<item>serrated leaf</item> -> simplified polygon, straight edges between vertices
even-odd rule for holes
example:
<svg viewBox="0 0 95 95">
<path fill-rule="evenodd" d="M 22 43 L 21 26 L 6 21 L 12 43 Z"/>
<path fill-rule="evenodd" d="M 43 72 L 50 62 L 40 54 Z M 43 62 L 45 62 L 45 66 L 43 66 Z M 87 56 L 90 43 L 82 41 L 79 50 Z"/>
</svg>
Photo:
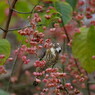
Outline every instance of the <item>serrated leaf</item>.
<svg viewBox="0 0 95 95">
<path fill-rule="evenodd" d="M 1 60 L 0 58 L 0 65 L 3 65 L 8 57 L 10 56 L 10 50 L 11 52 L 10 47 L 11 47 L 9 41 L 5 39 L 0 39 L 0 54 L 4 54 L 5 56 L 5 58 Z"/>
<path fill-rule="evenodd" d="M 78 58 L 81 63 L 81 65 L 86 71 L 91 73 L 91 72 L 95 71 L 95 59 L 92 58 L 92 56 L 95 56 L 95 27 L 93 26 L 92 26 L 89 28 L 85 27 L 81 28 L 80 27 L 81 33 L 76 33 L 73 39 L 72 48 L 73 53 L 75 58 Z"/>
<path fill-rule="evenodd" d="M 64 2 L 60 2 L 62 1 L 58 2 L 55 2 L 54 4 L 56 9 L 61 15 L 62 19 L 65 25 L 66 24 L 72 19 L 72 8 L 68 3 Z"/>
<path fill-rule="evenodd" d="M 66 2 L 68 2 L 72 7 L 74 11 L 76 9 L 76 7 L 78 0 L 66 0 Z"/>
<path fill-rule="evenodd" d="M 10 94 L 0 89 L 0 95 L 8 95 Z"/>
</svg>

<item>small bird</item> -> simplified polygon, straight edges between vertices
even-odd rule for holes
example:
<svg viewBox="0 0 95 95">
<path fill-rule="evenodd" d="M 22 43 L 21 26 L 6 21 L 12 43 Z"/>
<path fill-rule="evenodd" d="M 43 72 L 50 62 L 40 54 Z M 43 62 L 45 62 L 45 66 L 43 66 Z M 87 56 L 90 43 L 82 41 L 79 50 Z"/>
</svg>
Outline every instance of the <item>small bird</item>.
<svg viewBox="0 0 95 95">
<path fill-rule="evenodd" d="M 42 57 L 41 56 L 40 61 L 43 60 L 46 62 L 45 66 L 43 67 L 37 67 L 36 72 L 41 72 L 46 70 L 47 68 L 52 67 L 57 63 L 59 55 L 61 51 L 61 47 L 60 47 L 59 43 L 54 43 L 51 48 L 47 49 L 46 50 Z M 38 84 L 38 82 L 34 81 L 33 84 L 35 86 L 39 85 Z M 37 76 L 37 78 L 38 78 L 38 77 Z"/>
</svg>

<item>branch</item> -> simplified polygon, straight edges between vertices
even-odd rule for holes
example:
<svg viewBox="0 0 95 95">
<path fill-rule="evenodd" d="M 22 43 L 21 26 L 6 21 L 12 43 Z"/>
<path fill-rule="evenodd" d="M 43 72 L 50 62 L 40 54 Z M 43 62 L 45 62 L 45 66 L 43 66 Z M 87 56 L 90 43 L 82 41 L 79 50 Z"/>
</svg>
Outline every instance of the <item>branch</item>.
<svg viewBox="0 0 95 95">
<path fill-rule="evenodd" d="M 21 14 L 32 14 L 33 10 L 32 12 L 33 9 L 35 9 L 35 8 L 38 4 L 34 6 L 32 10 L 30 12 L 22 12 L 15 9 L 11 9 L 15 12 Z"/>
<path fill-rule="evenodd" d="M 22 27 L 10 29 L 7 31 L 12 31 L 19 30 L 27 28 L 32 27 L 31 25 L 23 27 Z M 39 27 L 45 24 L 38 24 L 40 25 L 36 25 Z"/>
<path fill-rule="evenodd" d="M 1 30 L 5 32 L 5 31 L 1 26 L 0 28 Z"/>
<path fill-rule="evenodd" d="M 13 11 L 12 9 L 14 8 L 17 1 L 18 0 L 13 0 L 11 7 L 10 9 L 9 7 L 9 13 L 8 17 L 5 28 L 5 33 L 4 31 L 3 38 L 5 39 L 7 35 L 9 27 L 9 26 L 11 19 Z"/>
<path fill-rule="evenodd" d="M 88 78 L 86 86 L 87 86 L 88 95 L 92 95 L 90 93 L 90 89 L 89 78 L 87 71 L 86 74 Z"/>
<path fill-rule="evenodd" d="M 36 4 L 30 12 L 22 12 L 17 10 L 13 8 L 11 9 L 15 12 L 21 14 L 32 14 L 33 11 L 38 4 Z M 8 0 L 9 7 L 10 5 L 11 7 L 10 0 Z"/>
<path fill-rule="evenodd" d="M 11 9 L 15 12 L 21 14 L 31 14 L 33 12 L 29 11 L 31 12 L 22 12 L 15 9 Z"/>
<path fill-rule="evenodd" d="M 14 73 L 14 70 L 16 68 L 16 64 L 18 59 L 19 52 L 21 47 L 21 45 L 20 46 L 17 54 L 15 58 L 14 63 L 13 63 L 12 70 L 10 76 L 9 76 L 9 82 L 8 81 L 7 92 L 9 89 L 10 88 L 11 80 L 10 79 Z M 18 69 L 18 68 L 17 68 Z M 18 71 L 18 70 L 17 71 Z"/>
<path fill-rule="evenodd" d="M 63 27 L 65 33 L 67 37 L 67 41 L 70 42 L 70 38 L 69 37 L 66 29 L 64 23 L 63 19 L 62 21 Z M 77 61 L 78 60 L 74 59 L 76 66 L 80 74 L 81 74 L 80 68 L 79 67 L 77 63 Z"/>
<path fill-rule="evenodd" d="M 64 21 L 62 19 L 63 28 L 65 33 L 67 37 L 68 42 L 70 42 L 70 39 L 68 35 L 67 31 L 65 27 Z"/>
<path fill-rule="evenodd" d="M 80 74 L 81 74 L 81 71 L 79 67 L 76 59 L 74 59 L 76 66 Z"/>
</svg>

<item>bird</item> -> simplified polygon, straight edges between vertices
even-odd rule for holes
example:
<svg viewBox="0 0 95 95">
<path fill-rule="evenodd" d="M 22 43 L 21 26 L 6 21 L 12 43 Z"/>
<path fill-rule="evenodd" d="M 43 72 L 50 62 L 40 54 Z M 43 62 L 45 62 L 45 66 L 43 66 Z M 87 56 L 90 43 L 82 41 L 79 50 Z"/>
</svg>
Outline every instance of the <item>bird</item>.
<svg viewBox="0 0 95 95">
<path fill-rule="evenodd" d="M 59 55 L 61 51 L 61 47 L 59 43 L 54 43 L 51 48 L 46 49 L 45 51 L 39 60 L 42 61 L 40 60 L 44 60 L 46 63 L 44 67 L 38 67 L 36 68 L 36 72 L 41 72 L 46 70 L 47 68 L 52 67 L 53 69 L 53 66 L 57 63 Z M 38 84 L 37 80 L 36 82 L 35 80 L 33 83 L 34 86 L 37 86 Z M 37 76 L 36 78 L 38 78 Z"/>
</svg>

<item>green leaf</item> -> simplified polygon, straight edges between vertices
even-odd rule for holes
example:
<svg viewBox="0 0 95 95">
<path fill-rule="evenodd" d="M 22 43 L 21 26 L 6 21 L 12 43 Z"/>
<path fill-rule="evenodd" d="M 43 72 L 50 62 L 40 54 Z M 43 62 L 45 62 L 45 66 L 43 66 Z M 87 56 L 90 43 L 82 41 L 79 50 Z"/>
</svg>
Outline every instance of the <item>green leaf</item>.
<svg viewBox="0 0 95 95">
<path fill-rule="evenodd" d="M 10 46 L 11 48 L 9 41 L 5 39 L 0 39 L 0 54 L 4 54 L 5 56 L 5 58 L 1 60 L 0 61 L 0 65 L 3 65 L 8 57 L 10 56 L 10 50 L 11 52 Z"/>
<path fill-rule="evenodd" d="M 58 20 L 58 16 L 56 14 L 51 16 L 51 18 L 50 19 L 46 19 L 45 16 L 45 15 L 49 15 L 52 14 L 57 13 L 57 11 L 53 9 L 50 9 L 50 12 L 46 14 L 46 12 L 41 13 L 39 14 L 41 18 L 42 21 L 38 23 L 39 25 L 42 24 L 44 25 L 37 27 L 37 31 L 38 30 L 41 32 L 45 31 L 43 30 L 43 26 L 49 27 L 52 23 L 56 21 L 57 18 Z"/>
<path fill-rule="evenodd" d="M 8 95 L 10 94 L 0 89 L 0 95 Z"/>
<path fill-rule="evenodd" d="M 5 13 L 7 6 L 6 2 L 4 1 L 0 1 L 0 24 L 4 21 L 6 17 Z"/>
<path fill-rule="evenodd" d="M 72 7 L 74 11 L 76 9 L 76 7 L 78 0 L 66 0 L 66 2 L 68 2 Z"/>
<path fill-rule="evenodd" d="M 36 5 L 37 3 L 38 5 L 39 0 L 30 0 L 32 4 Z"/>
<path fill-rule="evenodd" d="M 24 36 L 20 35 L 17 31 L 12 32 L 14 33 L 18 41 L 23 44 L 26 44 L 25 39 L 26 41 L 26 36 Z"/>
<path fill-rule="evenodd" d="M 16 6 L 16 10 L 20 11 L 21 12 L 29 12 L 33 9 L 32 8 L 31 6 L 31 10 L 28 2 L 27 4 L 27 1 L 20 1 L 18 2 L 17 2 Z M 18 14 L 19 16 L 23 18 L 26 18 L 30 15 L 28 14 Z M 32 6 L 32 4 L 30 5 Z"/>
<path fill-rule="evenodd" d="M 59 13 L 61 16 L 64 23 L 65 24 L 67 24 L 72 18 L 72 8 L 68 3 L 64 2 L 60 2 L 62 1 L 58 2 L 55 2 L 54 4 L 56 9 Z"/>
<path fill-rule="evenodd" d="M 32 46 L 28 43 L 26 43 L 27 36 L 22 35 L 24 36 L 20 35 L 17 31 L 14 31 L 13 33 L 16 37 L 17 41 L 27 46 L 28 47 Z"/>
<path fill-rule="evenodd" d="M 0 30 L 0 39 L 2 39 L 3 34 L 3 30 Z"/>
<path fill-rule="evenodd" d="M 92 58 L 92 56 L 95 56 L 95 27 L 93 26 L 89 27 L 91 28 L 84 27 L 80 28 L 81 32 L 82 33 L 76 33 L 74 36 L 72 46 L 72 50 L 75 58 L 78 58 L 81 63 L 81 66 L 87 71 L 91 73 L 91 72 L 95 71 L 95 59 Z"/>
<path fill-rule="evenodd" d="M 60 0 L 42 0 L 45 1 L 50 1 L 55 2 Z"/>
</svg>

